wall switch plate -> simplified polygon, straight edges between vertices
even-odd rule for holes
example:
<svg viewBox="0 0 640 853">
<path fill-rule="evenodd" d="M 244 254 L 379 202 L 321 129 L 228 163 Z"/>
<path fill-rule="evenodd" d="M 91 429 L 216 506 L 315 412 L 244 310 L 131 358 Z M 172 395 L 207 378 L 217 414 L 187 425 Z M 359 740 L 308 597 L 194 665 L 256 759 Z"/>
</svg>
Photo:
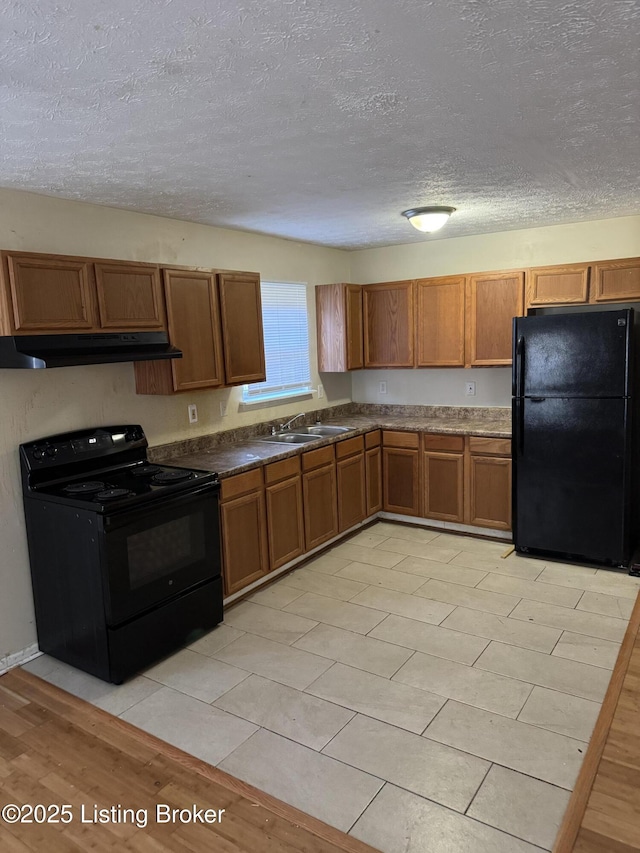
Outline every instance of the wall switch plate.
<svg viewBox="0 0 640 853">
<path fill-rule="evenodd" d="M 198 422 L 198 415 L 197 408 L 196 404 L 188 404 L 188 416 L 190 424 L 194 424 Z"/>
<path fill-rule="evenodd" d="M 318 395 L 318 399 L 320 399 L 324 398 L 324 388 L 322 384 L 319 384 L 317 389 Z"/>
<path fill-rule="evenodd" d="M 468 381 L 465 385 L 465 394 L 468 396 L 476 396 L 476 381 Z"/>
<path fill-rule="evenodd" d="M 379 384 L 379 393 L 382 394 L 386 394 L 387 392 L 387 382 L 385 381 L 380 381 Z"/>
<path fill-rule="evenodd" d="M 227 409 L 228 405 L 227 401 L 221 401 L 219 405 L 220 409 L 220 416 L 225 417 L 227 413 Z"/>
</svg>

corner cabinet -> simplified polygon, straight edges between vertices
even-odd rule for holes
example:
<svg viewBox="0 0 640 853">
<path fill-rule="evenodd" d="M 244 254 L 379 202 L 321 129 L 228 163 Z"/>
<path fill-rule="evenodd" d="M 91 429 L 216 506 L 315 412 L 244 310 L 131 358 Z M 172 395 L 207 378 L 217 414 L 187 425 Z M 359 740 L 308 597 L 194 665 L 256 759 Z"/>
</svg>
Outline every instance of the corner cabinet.
<svg viewBox="0 0 640 853">
<path fill-rule="evenodd" d="M 402 281 L 397 282 L 363 285 L 364 366 L 370 368 L 391 368 L 414 367 L 414 281 Z"/>
<path fill-rule="evenodd" d="M 251 273 L 218 273 L 214 271 L 165 268 L 163 272 L 170 342 L 183 351 L 183 358 L 166 361 L 139 362 L 135 363 L 136 391 L 140 394 L 168 394 L 188 390 L 219 387 L 265 380 L 265 364 L 259 275 Z"/>
<path fill-rule="evenodd" d="M 524 271 L 511 271 L 503 273 L 493 273 L 472 275 L 468 277 L 466 295 L 466 366 L 489 366 L 510 365 L 512 361 L 512 318 L 523 315 L 524 303 Z"/>
<path fill-rule="evenodd" d="M 318 360 L 318 371 L 323 372 L 343 372 L 363 368 L 363 327 L 362 286 L 352 284 L 338 283 L 336 284 L 320 285 L 315 287 Z"/>
</svg>

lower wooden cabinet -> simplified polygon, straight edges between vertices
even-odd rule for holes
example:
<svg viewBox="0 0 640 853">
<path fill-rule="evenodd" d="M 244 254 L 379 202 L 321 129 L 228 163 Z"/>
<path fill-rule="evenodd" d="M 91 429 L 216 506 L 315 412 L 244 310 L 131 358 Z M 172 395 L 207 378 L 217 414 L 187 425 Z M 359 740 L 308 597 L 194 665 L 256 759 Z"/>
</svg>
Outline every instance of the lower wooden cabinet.
<svg viewBox="0 0 640 853">
<path fill-rule="evenodd" d="M 300 458 L 298 456 L 265 466 L 265 488 L 269 560 L 269 569 L 274 570 L 304 553 L 305 548 L 302 500 L 302 482 L 300 472 Z"/>
<path fill-rule="evenodd" d="M 254 582 L 269 571 L 267 544 L 267 533 L 265 501 L 262 469 L 255 469 L 251 471 L 224 479 L 221 484 L 221 500 L 220 504 L 224 592 L 228 596 Z"/>
<path fill-rule="evenodd" d="M 302 454 L 302 476 L 305 542 L 306 550 L 312 549 L 337 535 L 338 531 L 336 477 L 336 469 L 333 444 L 313 451 L 308 451 Z"/>
<path fill-rule="evenodd" d="M 467 486 L 469 510 L 468 522 L 473 525 L 510 531 L 512 524 L 511 481 L 512 469 L 510 454 L 510 441 L 506 439 L 481 438 L 472 436 L 469 440 L 469 448 L 467 472 Z"/>
<path fill-rule="evenodd" d="M 424 517 L 446 521 L 464 522 L 464 437 L 434 434 L 423 434 Z"/>
<path fill-rule="evenodd" d="M 366 515 L 366 496 L 365 473 L 364 442 L 363 435 L 336 443 L 336 471 L 338 518 L 338 532 L 342 532 L 363 521 Z"/>
<path fill-rule="evenodd" d="M 365 435 L 365 476 L 366 498 L 366 516 L 368 517 L 382 510 L 383 503 L 382 498 L 382 465 L 381 434 L 380 430 L 376 430 Z"/>
<path fill-rule="evenodd" d="M 383 450 L 383 507 L 385 511 L 416 516 L 421 516 L 420 482 L 419 433 L 401 432 L 384 430 L 382 434 Z"/>
</svg>

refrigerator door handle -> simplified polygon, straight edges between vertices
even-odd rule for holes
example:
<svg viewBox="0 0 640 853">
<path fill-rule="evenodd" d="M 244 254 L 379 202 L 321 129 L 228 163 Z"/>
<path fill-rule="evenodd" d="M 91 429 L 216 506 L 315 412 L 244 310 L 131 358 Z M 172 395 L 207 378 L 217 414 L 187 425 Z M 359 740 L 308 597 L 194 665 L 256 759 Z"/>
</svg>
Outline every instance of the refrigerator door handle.
<svg viewBox="0 0 640 853">
<path fill-rule="evenodd" d="M 518 407 L 517 441 L 517 449 L 518 455 L 522 455 L 524 451 L 524 419 L 525 411 L 524 413 L 525 399 L 520 397 Z"/>
<path fill-rule="evenodd" d="M 537 403 L 545 401 L 547 399 L 544 397 L 532 397 L 530 398 L 529 398 L 532 403 Z"/>
<path fill-rule="evenodd" d="M 520 335 L 518 338 L 516 345 L 516 352 L 517 366 L 515 396 L 518 397 L 522 397 L 524 389 L 524 373 L 525 341 L 524 336 Z"/>
</svg>

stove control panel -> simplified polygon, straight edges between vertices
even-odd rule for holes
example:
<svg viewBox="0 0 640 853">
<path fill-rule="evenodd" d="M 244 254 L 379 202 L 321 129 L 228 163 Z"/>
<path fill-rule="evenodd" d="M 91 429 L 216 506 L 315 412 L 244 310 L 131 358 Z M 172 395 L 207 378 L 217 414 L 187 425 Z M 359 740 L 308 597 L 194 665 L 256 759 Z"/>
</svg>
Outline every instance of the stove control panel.
<svg viewBox="0 0 640 853">
<path fill-rule="evenodd" d="M 58 435 L 21 445 L 22 456 L 31 470 L 40 469 L 115 456 L 124 451 L 137 450 L 143 451 L 148 446 L 142 427 L 135 425 L 128 426 L 97 428 Z"/>
</svg>

